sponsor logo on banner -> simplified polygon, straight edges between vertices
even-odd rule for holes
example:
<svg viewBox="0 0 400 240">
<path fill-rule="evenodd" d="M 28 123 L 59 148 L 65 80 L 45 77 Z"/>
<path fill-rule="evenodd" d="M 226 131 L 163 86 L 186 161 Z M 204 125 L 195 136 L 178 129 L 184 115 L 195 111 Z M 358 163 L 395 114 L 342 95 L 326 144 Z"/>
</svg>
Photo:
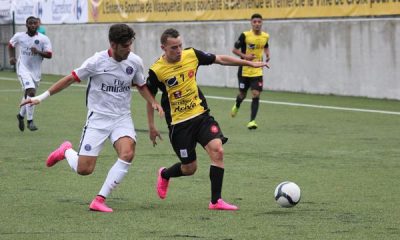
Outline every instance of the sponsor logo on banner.
<svg viewBox="0 0 400 240">
<path fill-rule="evenodd" d="M 27 17 L 31 16 L 40 17 L 42 24 L 52 24 L 75 23 L 88 23 L 88 2 L 92 2 L 93 0 L 88 1 L 82 0 L 34 0 L 36 1 L 28 0 L 13 0 L 13 9 L 15 13 L 16 24 L 24 24 Z M 4 0 L 0 0 L 0 2 Z"/>
</svg>

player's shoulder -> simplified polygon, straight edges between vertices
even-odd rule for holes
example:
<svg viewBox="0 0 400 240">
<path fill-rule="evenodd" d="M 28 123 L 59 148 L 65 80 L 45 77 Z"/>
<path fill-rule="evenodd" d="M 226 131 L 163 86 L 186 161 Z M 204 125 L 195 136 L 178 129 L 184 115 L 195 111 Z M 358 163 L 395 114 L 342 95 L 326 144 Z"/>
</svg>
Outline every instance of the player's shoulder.
<svg viewBox="0 0 400 240">
<path fill-rule="evenodd" d="M 50 41 L 49 37 L 39 32 L 37 32 L 38 37 L 47 41 Z"/>
<path fill-rule="evenodd" d="M 136 64 L 142 64 L 143 62 L 142 58 L 138 55 L 132 52 L 128 55 L 128 56 L 127 60 Z"/>
<path fill-rule="evenodd" d="M 263 37 L 265 37 L 269 38 L 270 37 L 269 33 L 263 31 L 262 33 L 261 33 Z"/>
<path fill-rule="evenodd" d="M 27 36 L 26 32 L 18 32 L 14 34 L 13 37 L 14 38 L 19 38 Z"/>
</svg>

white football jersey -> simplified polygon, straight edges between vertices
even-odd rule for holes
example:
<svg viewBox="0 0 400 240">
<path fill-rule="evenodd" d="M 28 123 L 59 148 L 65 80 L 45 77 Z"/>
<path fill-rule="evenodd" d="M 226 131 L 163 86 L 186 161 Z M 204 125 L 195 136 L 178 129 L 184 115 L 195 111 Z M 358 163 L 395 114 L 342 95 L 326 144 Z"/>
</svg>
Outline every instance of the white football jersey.
<svg viewBox="0 0 400 240">
<path fill-rule="evenodd" d="M 51 43 L 48 37 L 40 33 L 36 33 L 35 35 L 31 37 L 25 32 L 17 32 L 11 39 L 9 43 L 12 47 L 19 47 L 19 54 L 16 68 L 18 75 L 22 76 L 22 78 L 26 77 L 30 77 L 36 82 L 40 81 L 41 77 L 41 64 L 44 58 L 38 54 L 33 54 L 30 48 L 34 47 L 40 51 L 48 52 L 52 52 L 52 48 Z"/>
<path fill-rule="evenodd" d="M 131 91 L 131 86 L 136 85 L 141 87 L 146 84 L 144 73 L 143 61 L 139 56 L 131 52 L 126 60 L 118 62 L 113 58 L 112 59 L 110 50 L 105 50 L 95 54 L 84 62 L 81 67 L 75 69 L 72 73 L 78 81 L 84 80 L 88 80 L 87 93 L 86 99 L 87 103 L 88 112 L 95 112 L 112 116 L 119 116 L 130 113 Z"/>
</svg>

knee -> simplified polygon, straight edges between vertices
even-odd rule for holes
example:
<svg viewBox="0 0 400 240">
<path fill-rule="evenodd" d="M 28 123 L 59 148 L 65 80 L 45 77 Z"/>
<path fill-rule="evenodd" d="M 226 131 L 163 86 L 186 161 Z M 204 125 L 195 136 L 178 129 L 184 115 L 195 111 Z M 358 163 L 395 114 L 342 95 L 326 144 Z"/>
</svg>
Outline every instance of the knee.
<svg viewBox="0 0 400 240">
<path fill-rule="evenodd" d="M 240 92 L 238 96 L 241 100 L 245 99 L 247 94 L 244 92 Z"/>
<path fill-rule="evenodd" d="M 80 175 L 87 176 L 85 175 L 90 175 L 93 171 L 93 169 L 89 168 L 80 168 L 78 165 L 77 173 Z"/>
<path fill-rule="evenodd" d="M 34 88 L 30 88 L 26 90 L 26 96 L 30 97 L 34 97 L 35 95 L 35 89 Z"/>
<path fill-rule="evenodd" d="M 212 149 L 213 155 L 214 157 L 215 155 L 214 159 L 217 161 L 223 161 L 224 151 L 223 147 L 222 146 L 218 146 L 218 147 Z"/>
<path fill-rule="evenodd" d="M 120 154 L 119 157 L 120 159 L 125 161 L 129 163 L 132 162 L 132 161 L 134 157 L 134 155 L 135 155 L 133 150 L 128 150 L 130 151 L 125 151 Z"/>
<path fill-rule="evenodd" d="M 182 165 L 181 169 L 183 174 L 183 175 L 188 176 L 192 175 L 196 172 L 197 168 L 197 165 L 195 164 L 185 164 L 187 165 Z"/>
</svg>

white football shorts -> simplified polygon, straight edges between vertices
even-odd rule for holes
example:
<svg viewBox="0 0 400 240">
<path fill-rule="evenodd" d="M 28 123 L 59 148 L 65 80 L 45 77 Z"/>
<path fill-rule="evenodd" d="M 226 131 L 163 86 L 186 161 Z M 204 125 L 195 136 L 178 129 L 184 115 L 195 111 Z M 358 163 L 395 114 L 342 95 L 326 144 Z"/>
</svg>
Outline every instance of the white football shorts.
<svg viewBox="0 0 400 240">
<path fill-rule="evenodd" d="M 34 81 L 32 77 L 28 74 L 20 74 L 19 73 L 18 78 L 21 84 L 22 88 L 22 89 L 27 90 L 25 89 L 33 88 L 37 89 L 39 85 L 40 82 L 38 81 Z"/>
<path fill-rule="evenodd" d="M 92 112 L 88 117 L 87 121 L 83 129 L 80 145 L 78 152 L 79 155 L 88 156 L 98 156 L 100 152 L 103 148 L 105 141 L 109 138 L 113 145 L 119 138 L 127 136 L 131 138 L 136 142 L 136 134 L 133 122 L 130 113 L 122 116 L 116 117 L 106 115 Z"/>
</svg>

